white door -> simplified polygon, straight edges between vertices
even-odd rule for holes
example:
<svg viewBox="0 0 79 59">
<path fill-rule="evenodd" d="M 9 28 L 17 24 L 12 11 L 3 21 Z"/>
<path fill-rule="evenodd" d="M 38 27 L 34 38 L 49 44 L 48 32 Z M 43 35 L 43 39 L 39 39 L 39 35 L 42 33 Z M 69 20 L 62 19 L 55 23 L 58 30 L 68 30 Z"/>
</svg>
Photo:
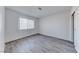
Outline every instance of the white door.
<svg viewBox="0 0 79 59">
<path fill-rule="evenodd" d="M 79 52 L 79 8 L 75 11 L 74 18 L 74 44 L 77 51 Z"/>
</svg>

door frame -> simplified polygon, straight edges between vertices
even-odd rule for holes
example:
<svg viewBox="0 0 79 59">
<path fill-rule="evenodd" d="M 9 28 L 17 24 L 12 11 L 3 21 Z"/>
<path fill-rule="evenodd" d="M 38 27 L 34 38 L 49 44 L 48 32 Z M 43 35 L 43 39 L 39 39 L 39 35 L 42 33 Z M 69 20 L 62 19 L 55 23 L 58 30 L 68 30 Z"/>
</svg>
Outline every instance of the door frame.
<svg viewBox="0 0 79 59">
<path fill-rule="evenodd" d="M 72 12 L 71 17 L 71 29 L 72 35 L 71 33 L 73 44 L 75 43 L 74 40 L 74 16 L 75 12 L 79 7 L 77 5 L 76 7 L 72 9 L 75 11 Z"/>
<path fill-rule="evenodd" d="M 74 43 L 74 18 L 75 10 L 72 15 L 72 21 L 71 19 L 72 25 L 71 23 L 72 27 L 72 35 L 73 45 Z"/>
</svg>

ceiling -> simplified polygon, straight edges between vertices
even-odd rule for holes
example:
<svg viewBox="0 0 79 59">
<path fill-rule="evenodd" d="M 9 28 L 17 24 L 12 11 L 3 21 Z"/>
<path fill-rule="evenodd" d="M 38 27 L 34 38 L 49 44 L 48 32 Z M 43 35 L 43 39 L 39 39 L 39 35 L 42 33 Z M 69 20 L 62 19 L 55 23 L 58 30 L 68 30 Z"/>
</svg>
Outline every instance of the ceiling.
<svg viewBox="0 0 79 59">
<path fill-rule="evenodd" d="M 58 12 L 67 11 L 71 9 L 71 6 L 9 6 L 6 8 L 9 8 L 24 14 L 34 17 L 38 18 L 42 18 L 56 13 Z"/>
</svg>

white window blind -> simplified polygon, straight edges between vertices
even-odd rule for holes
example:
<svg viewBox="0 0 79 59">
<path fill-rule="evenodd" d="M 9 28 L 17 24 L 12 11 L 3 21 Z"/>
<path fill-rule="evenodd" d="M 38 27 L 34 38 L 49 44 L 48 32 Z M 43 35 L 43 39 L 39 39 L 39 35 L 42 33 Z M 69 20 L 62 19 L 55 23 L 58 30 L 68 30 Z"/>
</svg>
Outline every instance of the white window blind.
<svg viewBox="0 0 79 59">
<path fill-rule="evenodd" d="M 32 20 L 27 20 L 28 23 L 27 26 L 28 29 L 33 29 L 34 27 L 34 21 Z"/>
<path fill-rule="evenodd" d="M 34 29 L 34 20 L 32 20 L 24 18 L 20 18 L 19 21 L 19 26 L 20 30 L 29 29 Z"/>
</svg>

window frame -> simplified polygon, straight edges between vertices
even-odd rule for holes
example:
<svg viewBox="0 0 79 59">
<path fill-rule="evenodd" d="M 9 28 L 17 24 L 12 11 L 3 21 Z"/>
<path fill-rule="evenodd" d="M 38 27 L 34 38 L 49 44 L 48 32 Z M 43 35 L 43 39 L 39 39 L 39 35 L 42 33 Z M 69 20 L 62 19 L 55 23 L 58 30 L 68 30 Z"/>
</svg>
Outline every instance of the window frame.
<svg viewBox="0 0 79 59">
<path fill-rule="evenodd" d="M 35 27 L 35 21 L 34 20 L 22 17 L 19 17 L 19 30 L 23 30 L 34 29 Z M 25 26 L 26 25 L 21 25 L 21 19 L 27 20 L 27 23 L 26 28 L 22 29 L 24 28 L 21 28 L 21 26 Z M 29 20 L 31 22 L 32 20 L 33 24 L 32 28 L 28 27 L 29 22 L 28 24 Z M 24 24 L 24 23 L 23 22 L 23 24 Z M 31 23 L 30 22 L 30 24 L 31 24 Z"/>
</svg>

